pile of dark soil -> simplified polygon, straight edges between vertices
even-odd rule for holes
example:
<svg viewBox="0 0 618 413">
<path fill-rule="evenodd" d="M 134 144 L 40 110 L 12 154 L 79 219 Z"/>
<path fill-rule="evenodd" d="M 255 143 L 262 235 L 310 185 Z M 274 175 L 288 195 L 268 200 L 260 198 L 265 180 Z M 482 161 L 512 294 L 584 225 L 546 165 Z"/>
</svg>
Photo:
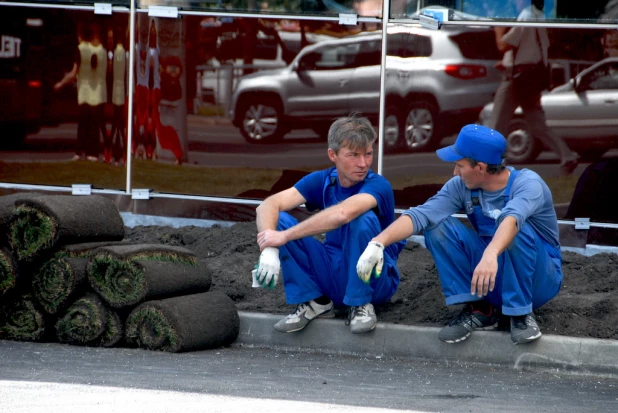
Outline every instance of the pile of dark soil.
<svg viewBox="0 0 618 413">
<path fill-rule="evenodd" d="M 281 279 L 274 292 L 251 287 L 251 271 L 258 260 L 259 252 L 256 242 L 256 228 L 254 222 L 240 223 L 228 228 L 218 227 L 204 228 L 191 226 L 178 228 L 159 226 L 141 226 L 125 229 L 125 240 L 148 243 L 158 243 L 185 247 L 195 252 L 199 259 L 206 259 L 212 275 L 211 291 L 223 291 L 236 302 L 236 308 L 241 311 L 251 311 L 276 314 L 287 314 L 295 307 L 286 304 Z M 610 339 L 618 339 L 618 254 L 600 254 L 589 257 L 566 251 L 563 255 L 564 286 L 556 298 L 535 312 L 543 332 L 549 334 Z M 458 306 L 446 308 L 434 262 L 430 252 L 415 243 L 409 242 L 397 261 L 402 277 L 400 287 L 389 303 L 376 308 L 379 321 L 411 325 L 444 326 L 459 310 Z"/>
</svg>

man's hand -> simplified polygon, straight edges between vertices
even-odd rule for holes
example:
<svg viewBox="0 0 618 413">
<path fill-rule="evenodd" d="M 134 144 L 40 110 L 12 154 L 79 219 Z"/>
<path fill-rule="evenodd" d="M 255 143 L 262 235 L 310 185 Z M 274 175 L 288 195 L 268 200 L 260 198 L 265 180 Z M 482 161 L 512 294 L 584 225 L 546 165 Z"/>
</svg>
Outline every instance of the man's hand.
<svg viewBox="0 0 618 413">
<path fill-rule="evenodd" d="M 375 268 L 375 277 L 378 278 L 381 274 L 383 266 L 383 257 L 384 245 L 375 241 L 371 241 L 359 259 L 357 265 L 357 274 L 365 283 L 369 283 L 373 269 Z"/>
<path fill-rule="evenodd" d="M 274 289 L 278 279 L 280 271 L 279 249 L 272 247 L 265 247 L 260 256 L 257 268 L 257 282 L 264 288 Z"/>
<path fill-rule="evenodd" d="M 479 263 L 474 270 L 473 277 L 471 283 L 471 294 L 481 297 L 485 296 L 494 289 L 496 276 L 497 275 L 498 267 L 497 255 L 486 251 L 483 255 Z"/>
<path fill-rule="evenodd" d="M 259 246 L 262 250 L 268 247 L 278 247 L 284 245 L 287 241 L 283 232 L 275 230 L 264 230 L 257 234 L 257 242 Z"/>
</svg>

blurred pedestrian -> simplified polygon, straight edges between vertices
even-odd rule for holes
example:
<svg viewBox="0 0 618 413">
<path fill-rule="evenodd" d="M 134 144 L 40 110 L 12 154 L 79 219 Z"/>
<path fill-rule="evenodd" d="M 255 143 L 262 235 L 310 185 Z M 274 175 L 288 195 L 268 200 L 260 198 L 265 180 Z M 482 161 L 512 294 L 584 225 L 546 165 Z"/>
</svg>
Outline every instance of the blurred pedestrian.
<svg viewBox="0 0 618 413">
<path fill-rule="evenodd" d="M 538 139 L 557 155 L 560 160 L 561 169 L 564 174 L 571 174 L 578 164 L 578 155 L 572 151 L 561 138 L 550 131 L 546 124 L 545 114 L 541 105 L 542 92 L 549 88 L 550 76 L 548 57 L 549 39 L 544 28 L 517 26 L 508 30 L 504 27 L 495 27 L 497 48 L 504 53 L 502 63 L 505 73 L 494 97 L 494 106 L 489 126 L 507 136 L 509 123 L 517 107 L 521 107 L 532 136 Z M 544 0 L 516 0 L 516 7 L 519 12 L 518 21 L 541 20 L 545 17 L 542 12 Z"/>
<path fill-rule="evenodd" d="M 70 82 L 77 81 L 77 96 L 79 109 L 78 130 L 78 148 L 73 159 L 77 160 L 85 156 L 86 160 L 95 162 L 99 159 L 100 139 L 100 134 L 104 118 L 104 105 L 107 101 L 106 76 L 107 64 L 106 66 L 107 55 L 101 41 L 100 25 L 96 23 L 82 25 L 78 30 L 78 46 L 76 51 L 72 70 L 65 75 L 62 80 L 54 85 L 54 90 L 59 90 Z"/>
</svg>

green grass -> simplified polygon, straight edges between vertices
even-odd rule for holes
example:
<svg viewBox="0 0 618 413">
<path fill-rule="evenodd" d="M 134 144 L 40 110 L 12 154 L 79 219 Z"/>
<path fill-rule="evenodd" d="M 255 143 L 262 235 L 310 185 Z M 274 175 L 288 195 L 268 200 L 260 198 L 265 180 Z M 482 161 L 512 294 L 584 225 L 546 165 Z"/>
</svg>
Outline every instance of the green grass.
<svg viewBox="0 0 618 413">
<path fill-rule="evenodd" d="M 212 168 L 194 165 L 175 165 L 143 160 L 134 160 L 132 170 L 132 188 L 147 188 L 157 192 L 215 196 L 234 196 L 251 189 L 260 189 L 269 190 L 281 176 L 282 170 L 261 168 Z M 69 187 L 73 184 L 92 184 L 93 188 L 119 190 L 126 190 L 126 167 L 117 167 L 103 163 L 77 162 L 68 161 L 66 162 L 17 163 L 0 163 L 0 182 L 64 186 Z"/>
<path fill-rule="evenodd" d="M 197 266 L 197 257 L 187 257 L 172 253 L 160 252 L 155 253 L 153 252 L 145 252 L 137 255 L 131 256 L 130 261 L 133 262 L 141 260 L 161 261 L 164 262 L 178 263 L 190 266 Z"/>
<path fill-rule="evenodd" d="M 79 343 L 84 344 L 95 339 L 100 336 L 106 317 L 105 310 L 96 302 L 91 297 L 87 296 L 76 301 L 66 312 L 63 317 L 59 318 L 55 326 L 57 335 L 61 342 Z"/>
<path fill-rule="evenodd" d="M 165 314 L 160 310 L 151 306 L 145 305 L 138 308 L 131 313 L 126 323 L 126 336 L 127 342 L 146 349 L 174 352 L 178 351 L 180 347 L 180 338 Z"/>
<path fill-rule="evenodd" d="M 94 257 L 89 265 L 88 272 L 88 278 L 91 285 L 111 306 L 118 308 L 139 302 L 146 295 L 146 287 L 145 276 L 143 270 L 129 261 L 120 260 L 103 254 L 99 254 Z"/>
<path fill-rule="evenodd" d="M 56 233 L 56 223 L 51 217 L 34 208 L 23 206 L 18 206 L 13 213 L 13 219 L 10 228 L 10 243 L 15 252 L 20 260 L 30 260 L 41 251 L 51 246 Z"/>
<path fill-rule="evenodd" d="M 0 339 L 7 339 L 23 341 L 36 341 L 42 338 L 45 330 L 45 323 L 43 315 L 37 310 L 30 296 L 24 296 L 19 299 L 6 303 L 2 311 L 2 320 L 0 323 Z"/>
<path fill-rule="evenodd" d="M 45 262 L 37 272 L 33 275 L 32 283 L 33 293 L 44 310 L 50 314 L 55 314 L 70 294 L 74 276 L 72 269 L 67 260 L 55 258 Z"/>
<path fill-rule="evenodd" d="M 213 168 L 195 165 L 175 165 L 143 160 L 133 160 L 131 188 L 149 188 L 156 192 L 211 196 L 235 196 L 251 189 L 269 190 L 281 176 L 283 170 L 263 168 Z M 126 168 L 113 166 L 101 163 L 79 162 L 65 162 L 37 163 L 0 163 L 0 182 L 22 183 L 63 186 L 69 187 L 73 184 L 92 184 L 93 188 L 126 190 Z M 578 176 L 547 178 L 546 182 L 552 191 L 555 203 L 568 203 L 572 196 Z M 441 175 L 411 175 L 390 180 L 394 189 L 402 189 L 408 186 L 433 183 L 444 184 L 450 177 Z M 324 168 L 329 167 L 325 161 Z M 299 168 L 308 171 L 312 169 Z"/>
</svg>

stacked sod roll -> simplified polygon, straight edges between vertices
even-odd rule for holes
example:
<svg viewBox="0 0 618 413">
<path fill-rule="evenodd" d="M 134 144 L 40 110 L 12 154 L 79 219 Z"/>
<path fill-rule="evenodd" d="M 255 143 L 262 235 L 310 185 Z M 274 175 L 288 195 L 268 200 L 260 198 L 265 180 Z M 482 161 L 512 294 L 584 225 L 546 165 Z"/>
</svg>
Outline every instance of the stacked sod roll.
<svg viewBox="0 0 618 413">
<path fill-rule="evenodd" d="M 234 302 L 223 293 L 210 292 L 211 278 L 206 262 L 198 260 L 191 250 L 163 245 L 124 242 L 124 224 L 117 208 L 111 200 L 101 196 L 46 195 L 25 193 L 0 197 L 0 226 L 3 231 L 0 237 L 0 339 L 31 341 L 57 341 L 65 344 L 110 347 L 124 345 L 171 352 L 199 350 L 231 345 L 238 336 L 239 321 Z"/>
</svg>

